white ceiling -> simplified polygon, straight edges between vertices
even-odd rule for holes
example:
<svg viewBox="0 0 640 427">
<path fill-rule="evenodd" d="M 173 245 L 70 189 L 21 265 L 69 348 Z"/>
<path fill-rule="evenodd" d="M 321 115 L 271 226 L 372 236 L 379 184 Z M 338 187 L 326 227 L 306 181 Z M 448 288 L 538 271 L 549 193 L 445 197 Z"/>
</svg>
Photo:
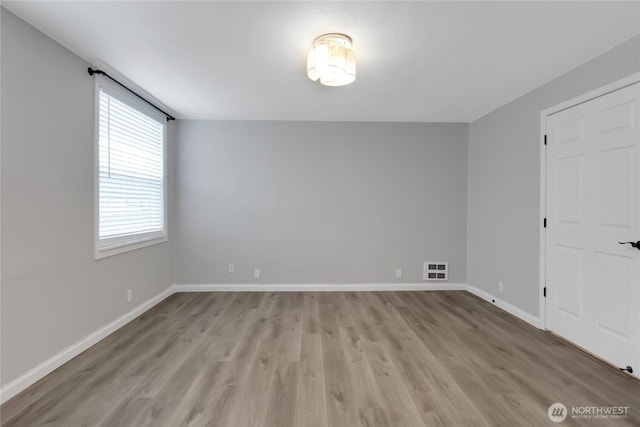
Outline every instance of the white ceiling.
<svg viewBox="0 0 640 427">
<path fill-rule="evenodd" d="M 634 2 L 361 2 L 243 2 L 132 2 L 128 1 L 28 2 L 3 1 L 4 6 L 94 65 L 102 65 L 121 74 L 174 110 L 179 118 L 259 120 L 317 120 L 443 122 L 470 122 L 640 33 L 640 2 Z M 326 32 L 341 32 L 352 36 L 357 60 L 357 80 L 351 85 L 337 88 L 323 87 L 306 78 L 306 50 L 315 37 Z"/>
</svg>

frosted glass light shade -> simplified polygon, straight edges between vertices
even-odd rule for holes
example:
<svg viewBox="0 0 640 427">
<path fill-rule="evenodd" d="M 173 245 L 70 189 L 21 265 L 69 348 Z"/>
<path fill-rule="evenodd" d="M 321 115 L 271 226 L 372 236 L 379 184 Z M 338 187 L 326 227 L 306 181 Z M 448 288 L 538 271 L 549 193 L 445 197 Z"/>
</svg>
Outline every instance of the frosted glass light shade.
<svg viewBox="0 0 640 427">
<path fill-rule="evenodd" d="M 315 39 L 309 50 L 307 61 L 307 74 L 310 79 L 314 81 L 319 80 L 321 84 L 328 86 L 341 86 L 349 84 L 355 80 L 356 76 L 355 55 L 351 49 L 352 41 L 347 35 L 331 33 L 320 36 Z"/>
</svg>

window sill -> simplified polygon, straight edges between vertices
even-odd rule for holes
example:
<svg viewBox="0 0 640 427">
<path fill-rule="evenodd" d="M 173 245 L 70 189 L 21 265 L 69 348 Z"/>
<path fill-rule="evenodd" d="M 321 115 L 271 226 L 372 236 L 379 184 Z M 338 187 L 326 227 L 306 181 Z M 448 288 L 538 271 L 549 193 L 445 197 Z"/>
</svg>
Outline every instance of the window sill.
<svg viewBox="0 0 640 427">
<path fill-rule="evenodd" d="M 167 235 L 162 237 L 158 237 L 127 243 L 123 243 L 109 247 L 101 248 L 95 247 L 94 259 L 97 260 L 128 252 L 166 242 L 168 241 Z"/>
</svg>

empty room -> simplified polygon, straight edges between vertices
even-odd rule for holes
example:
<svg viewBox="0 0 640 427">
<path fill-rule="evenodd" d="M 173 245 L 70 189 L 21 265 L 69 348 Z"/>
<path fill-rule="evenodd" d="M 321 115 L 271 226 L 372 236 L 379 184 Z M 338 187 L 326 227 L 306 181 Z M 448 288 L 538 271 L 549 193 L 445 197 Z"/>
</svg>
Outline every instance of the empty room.
<svg viewBox="0 0 640 427">
<path fill-rule="evenodd" d="M 414 427 L 424 426 L 640 426 L 640 1 L 611 1 L 2 1 L 0 8 L 0 426 L 38 426 Z"/>
</svg>

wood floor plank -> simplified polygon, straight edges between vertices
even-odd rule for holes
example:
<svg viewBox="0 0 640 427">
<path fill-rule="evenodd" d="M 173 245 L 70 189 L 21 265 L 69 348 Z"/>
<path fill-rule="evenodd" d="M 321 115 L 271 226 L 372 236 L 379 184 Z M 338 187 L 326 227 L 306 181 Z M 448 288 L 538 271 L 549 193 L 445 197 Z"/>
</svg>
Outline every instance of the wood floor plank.
<svg viewBox="0 0 640 427">
<path fill-rule="evenodd" d="M 287 293 L 288 304 L 281 316 L 281 320 L 283 339 L 285 343 L 285 348 L 286 356 L 288 361 L 299 361 L 301 356 L 302 330 L 303 328 L 302 319 L 303 299 L 301 293 Z"/>
<path fill-rule="evenodd" d="M 566 418 L 563 426 L 600 425 L 640 426 L 640 382 L 579 351 L 553 335 L 537 329 L 467 292 L 453 292 L 203 293 L 176 293 L 1 406 L 0 426 L 152 426 L 156 427 L 207 426 L 301 426 L 308 427 L 351 426 L 531 426 L 552 425 L 546 413 L 550 403 L 561 402 L 568 406 L 629 406 L 627 418 L 586 420 Z"/>
<path fill-rule="evenodd" d="M 83 397 L 79 404 L 77 409 L 70 411 L 60 420 L 55 424 L 79 427 L 90 427 L 101 424 L 110 414 L 112 410 L 129 398 L 133 389 L 141 381 L 143 377 L 119 377 L 114 379 L 103 387 L 94 389 L 92 394 Z"/>
<path fill-rule="evenodd" d="M 384 405 L 379 407 L 387 416 L 388 421 L 387 425 L 400 426 L 424 426 L 417 409 L 409 395 L 401 379 L 381 342 L 367 342 L 364 344 L 368 362 L 369 362 L 372 368 Z"/>
<path fill-rule="evenodd" d="M 199 306 L 209 306 L 212 300 L 215 300 L 217 295 L 205 296 L 193 304 L 194 310 L 190 312 L 185 323 L 179 323 L 170 329 L 166 345 L 157 351 L 152 357 L 145 360 L 146 377 L 140 384 L 134 392 L 133 397 L 155 397 L 163 389 L 165 385 L 198 345 L 207 338 L 209 331 L 217 323 L 210 321 L 206 310 L 200 310 Z"/>
<path fill-rule="evenodd" d="M 235 398 L 235 405 L 230 417 L 229 425 L 248 426 L 254 426 L 265 425 L 265 419 L 274 404 L 279 405 L 280 401 L 272 401 L 271 396 L 278 388 L 279 384 L 278 380 L 285 375 L 289 361 L 289 349 L 294 345 L 290 340 L 295 339 L 295 335 L 289 334 L 287 329 L 290 315 L 286 313 L 291 301 L 291 294 L 276 294 L 274 311 L 267 321 L 265 326 L 267 331 L 264 338 L 260 344 L 248 370 L 247 377 L 251 381 L 244 381 L 238 384 L 238 394 Z M 293 380 L 289 380 L 286 384 L 296 382 Z"/>
<path fill-rule="evenodd" d="M 355 391 L 354 398 L 356 407 L 361 408 L 381 408 L 385 406 L 383 395 L 380 391 L 379 386 L 376 380 L 374 371 L 368 359 L 365 345 L 366 341 L 357 328 L 353 327 L 347 327 L 345 328 L 339 328 L 339 338 L 348 364 L 348 368 Z"/>
<path fill-rule="evenodd" d="M 145 409 L 139 412 L 136 417 L 130 420 L 131 425 L 140 426 L 151 426 L 176 425 L 176 418 L 181 414 L 191 412 L 185 407 L 191 404 L 186 398 L 190 389 L 207 367 L 217 374 L 225 367 L 223 363 L 210 360 L 210 349 L 214 345 L 213 341 L 203 341 L 196 348 L 185 357 L 184 363 L 180 363 L 171 376 L 164 384 L 160 391 L 149 402 Z"/>
<path fill-rule="evenodd" d="M 320 319 L 322 327 L 321 335 L 322 351 L 325 385 L 325 394 L 328 422 L 330 426 L 338 426 L 351 427 L 359 425 L 359 415 L 356 400 L 356 385 L 353 380 L 353 373 L 350 368 L 347 354 L 342 344 L 338 323 L 333 311 L 336 307 L 332 303 L 327 304 L 320 304 Z"/>
<path fill-rule="evenodd" d="M 294 408 L 299 404 L 298 400 L 300 396 L 298 390 L 299 382 L 300 366 L 299 362 L 287 362 L 277 366 L 270 391 L 270 398 L 262 425 L 278 427 L 295 427 L 295 411 L 291 409 Z"/>
<path fill-rule="evenodd" d="M 449 425 L 453 424 L 478 426 L 483 425 L 490 425 L 457 384 L 447 370 L 439 362 L 412 330 L 407 330 L 400 325 L 403 320 L 399 313 L 397 319 L 389 319 L 380 331 L 385 337 L 384 344 L 391 360 L 394 364 L 423 420 L 426 425 Z"/>
<path fill-rule="evenodd" d="M 298 384 L 298 389 L 299 398 L 294 408 L 294 420 L 293 425 L 297 426 L 318 427 L 328 427 L 327 414 L 325 395 L 325 387 L 324 372 L 322 356 L 322 342 L 320 334 L 303 334 L 301 340 L 301 355 L 299 367 Z"/>
<path fill-rule="evenodd" d="M 345 293 L 345 297 L 348 302 L 351 315 L 355 326 L 367 341 L 377 341 L 379 340 L 377 328 L 380 326 L 381 322 L 371 316 L 370 311 L 367 306 L 367 302 L 363 299 L 361 294 L 356 292 Z"/>
<path fill-rule="evenodd" d="M 208 363 L 204 363 L 199 368 L 198 375 L 190 380 L 190 384 L 177 406 L 167 414 L 166 421 L 167 425 L 176 427 L 181 426 L 203 426 L 208 424 L 215 420 L 216 410 L 216 405 L 221 402 L 224 402 L 223 396 L 227 387 L 233 385 L 230 380 L 231 376 L 230 363 L 211 360 L 213 358 L 208 358 Z"/>
<path fill-rule="evenodd" d="M 496 409 L 503 404 L 499 401 L 499 394 L 513 392 L 513 385 L 498 379 L 489 368 L 490 362 L 484 357 L 478 357 L 479 349 L 475 348 L 472 354 L 465 345 L 465 339 L 469 338 L 473 332 L 473 328 L 469 327 L 469 322 L 463 318 L 452 321 L 453 316 L 447 311 L 441 310 L 442 317 L 448 321 L 439 323 L 444 333 L 436 334 L 422 329 L 415 330 L 418 336 L 428 348 L 434 349 L 439 364 L 444 367 L 452 379 L 463 391 L 467 397 L 481 413 L 492 413 L 491 422 L 495 425 L 517 425 L 519 421 L 508 412 Z M 433 306 L 443 306 L 437 296 L 433 296 Z"/>
<path fill-rule="evenodd" d="M 424 343 L 420 339 L 401 314 L 405 310 L 409 310 L 408 305 L 396 302 L 401 299 L 397 296 L 393 299 L 389 298 L 386 293 L 365 294 L 362 298 L 368 298 L 371 304 L 380 306 L 379 311 L 382 324 L 379 329 L 383 345 L 402 380 L 423 421 L 427 425 L 489 425 L 477 409 L 455 382 L 453 378 L 441 365 Z M 433 387 L 434 384 L 441 385 L 448 384 L 448 387 Z"/>
<path fill-rule="evenodd" d="M 308 293 L 303 293 L 303 300 L 302 319 L 303 327 L 303 333 L 308 334 L 319 334 L 321 329 L 319 313 L 319 295 L 315 292 Z"/>
<path fill-rule="evenodd" d="M 151 404 L 150 399 L 146 398 L 128 398 L 109 413 L 106 419 L 99 425 L 105 427 L 132 427 L 131 420 L 137 416 Z"/>
<path fill-rule="evenodd" d="M 344 293 L 340 292 L 325 292 L 320 294 L 320 304 L 328 304 L 332 311 L 337 325 L 339 327 L 349 327 L 354 326 L 354 323 L 350 309 Z"/>
</svg>

